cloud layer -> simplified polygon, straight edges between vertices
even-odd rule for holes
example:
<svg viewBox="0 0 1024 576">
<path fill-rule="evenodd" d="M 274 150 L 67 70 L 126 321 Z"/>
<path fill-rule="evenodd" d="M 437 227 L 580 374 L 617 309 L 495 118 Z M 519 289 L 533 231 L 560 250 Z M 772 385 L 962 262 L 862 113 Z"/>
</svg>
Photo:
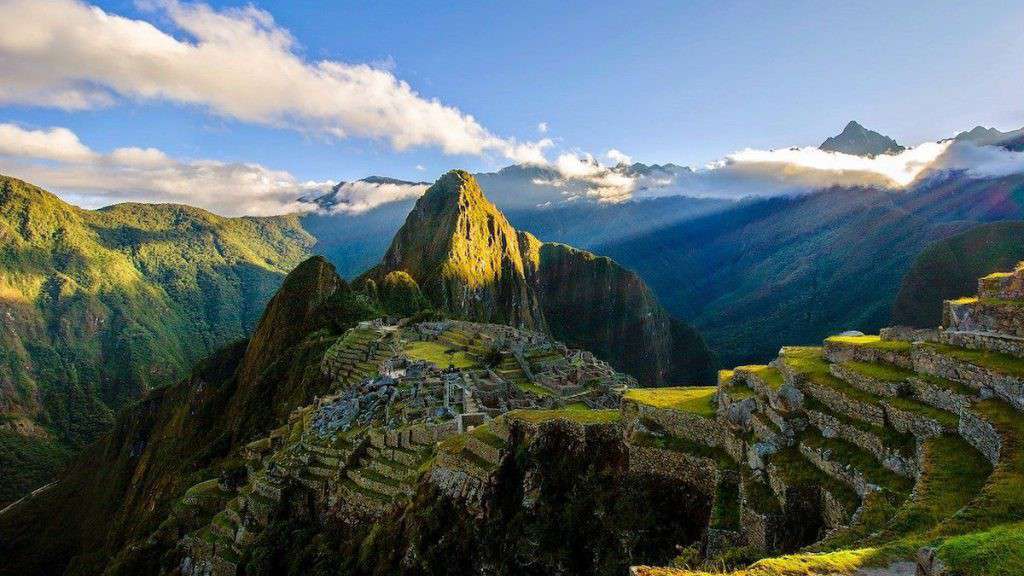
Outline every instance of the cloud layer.
<svg viewBox="0 0 1024 576">
<path fill-rule="evenodd" d="M 604 202 L 619 202 L 633 198 L 681 195 L 720 198 L 763 197 L 798 194 L 834 186 L 870 186 L 898 189 L 910 186 L 922 176 L 939 171 L 959 171 L 976 178 L 995 177 L 1024 172 L 1024 154 L 992 146 L 979 146 L 966 142 L 948 141 L 925 143 L 898 154 L 867 157 L 824 151 L 812 147 L 769 150 L 743 149 L 696 171 L 674 166 L 654 167 L 643 172 L 626 165 L 629 157 L 614 149 L 605 154 L 615 166 L 603 165 L 590 155 L 577 153 L 563 154 L 551 165 L 557 177 L 536 179 L 535 184 L 560 188 L 563 199 L 571 201 L 585 196 Z"/>
<path fill-rule="evenodd" d="M 331 213 L 338 213 L 355 214 L 362 213 L 387 203 L 416 198 L 424 194 L 429 184 L 390 182 L 369 182 L 360 180 L 339 184 L 332 192 L 330 205 L 324 211 Z"/>
<path fill-rule="evenodd" d="M 270 215 L 309 209 L 309 205 L 296 201 L 301 195 L 326 193 L 333 186 L 333 182 L 302 182 L 287 172 L 269 169 L 258 164 L 226 163 L 208 160 L 183 161 L 174 159 L 153 148 L 119 148 L 107 154 L 98 153 L 82 143 L 74 133 L 64 128 L 28 130 L 13 124 L 0 124 L 0 171 L 61 193 L 66 199 L 93 207 L 124 201 L 163 202 L 183 203 L 205 208 L 224 215 Z"/>
<path fill-rule="evenodd" d="M 296 51 L 295 41 L 287 30 L 278 27 L 269 13 L 252 7 L 218 11 L 204 4 L 186 4 L 171 0 L 149 0 L 139 3 L 167 18 L 177 29 L 181 38 L 168 34 L 145 21 L 118 16 L 77 0 L 0 0 L 0 90 L 0 102 L 47 106 L 78 110 L 110 105 L 119 99 L 160 100 L 203 107 L 214 113 L 245 122 L 292 129 L 344 138 L 352 136 L 386 140 L 396 150 L 425 146 L 436 147 L 448 154 L 499 154 L 517 163 L 543 163 L 543 150 L 551 141 L 521 142 L 493 135 L 471 116 L 436 100 L 423 97 L 385 68 L 330 60 L 306 61 Z"/>
</svg>

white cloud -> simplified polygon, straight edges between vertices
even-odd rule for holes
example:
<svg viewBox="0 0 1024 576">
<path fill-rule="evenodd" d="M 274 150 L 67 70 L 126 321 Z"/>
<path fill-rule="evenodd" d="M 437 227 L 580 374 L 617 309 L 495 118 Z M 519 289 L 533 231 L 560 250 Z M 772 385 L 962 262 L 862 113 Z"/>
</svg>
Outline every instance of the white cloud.
<svg viewBox="0 0 1024 576">
<path fill-rule="evenodd" d="M 425 193 L 429 185 L 425 184 L 399 183 L 380 183 L 360 181 L 342 183 L 335 191 L 334 203 L 328 211 L 334 213 L 361 213 L 372 209 L 383 204 L 403 200 L 417 198 Z"/>
<path fill-rule="evenodd" d="M 150 0 L 140 4 L 158 12 L 177 28 L 175 37 L 145 21 L 122 17 L 77 0 L 0 0 L 0 102 L 47 106 L 76 110 L 108 105 L 120 99 L 159 100 L 198 106 L 220 115 L 247 122 L 345 138 L 353 136 L 387 140 L 395 150 L 424 146 L 436 147 L 449 154 L 500 154 L 516 162 L 536 161 L 544 146 L 495 136 L 470 115 L 419 94 L 391 72 L 390 67 L 348 63 L 332 60 L 307 61 L 296 52 L 295 41 L 287 30 L 278 27 L 269 13 L 253 7 L 218 11 L 204 4 L 187 4 L 172 0 Z"/>
<path fill-rule="evenodd" d="M 418 171 L 424 171 L 427 169 L 421 164 L 417 164 L 414 168 Z"/>
<path fill-rule="evenodd" d="M 87 162 L 93 160 L 96 155 L 88 147 L 81 143 L 77 136 L 67 128 L 53 128 L 46 130 L 28 130 L 13 124 L 0 124 L 0 155 L 7 156 L 15 156 L 47 160 L 70 162 Z"/>
<path fill-rule="evenodd" d="M 624 153 L 616 149 L 612 148 L 606 152 L 606 157 L 614 164 L 632 164 L 632 158 Z"/>
<path fill-rule="evenodd" d="M 0 124 L 0 172 L 18 177 L 93 207 L 121 201 L 166 202 L 182 203 L 202 207 L 224 215 L 259 215 L 278 214 L 309 209 L 309 205 L 296 202 L 301 195 L 325 193 L 333 186 L 333 182 L 302 182 L 287 172 L 247 163 L 225 163 L 208 160 L 183 161 L 173 159 L 153 148 L 119 148 L 108 154 L 98 153 L 83 144 L 73 132 L 64 128 L 51 128 L 47 130 L 27 130 L 12 124 Z"/>
<path fill-rule="evenodd" d="M 537 126 L 537 131 L 542 134 L 547 133 L 548 131 L 548 123 L 546 122 L 540 122 Z"/>
<path fill-rule="evenodd" d="M 1024 173 L 1024 152 L 1013 152 L 997 146 L 978 146 L 963 142 L 956 142 L 951 145 L 942 156 L 938 158 L 935 169 L 962 170 L 972 177 L 981 178 L 990 178 L 1001 177 L 1018 173 Z"/>
</svg>

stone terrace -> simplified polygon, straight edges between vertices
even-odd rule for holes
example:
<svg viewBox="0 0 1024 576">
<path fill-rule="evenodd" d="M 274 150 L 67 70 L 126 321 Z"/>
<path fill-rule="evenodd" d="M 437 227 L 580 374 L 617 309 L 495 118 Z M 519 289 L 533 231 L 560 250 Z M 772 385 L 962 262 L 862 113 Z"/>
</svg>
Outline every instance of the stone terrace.
<svg viewBox="0 0 1024 576">
<path fill-rule="evenodd" d="M 979 297 L 946 302 L 944 327 L 933 330 L 887 328 L 878 336 L 840 336 L 828 338 L 822 347 L 789 347 L 767 366 L 746 366 L 721 373 L 717 389 L 631 391 L 624 397 L 624 414 L 630 414 L 634 434 L 655 435 L 663 444 L 699 457 L 711 450 L 728 455 L 714 460 L 727 479 L 738 469 L 738 521 L 725 537 L 720 526 L 709 525 L 702 552 L 711 562 L 724 548 L 742 546 L 778 553 L 810 546 L 811 553 L 765 560 L 738 574 L 853 574 L 862 567 L 907 562 L 921 576 L 955 573 L 945 565 L 946 550 L 962 535 L 1024 520 L 1024 502 L 1018 490 L 1024 483 L 1024 456 L 1020 449 L 1024 423 L 1024 267 L 1011 273 L 991 275 L 979 281 Z M 697 574 L 683 570 L 635 567 L 631 573 L 642 576 Z M 795 521 L 818 528 L 792 540 L 793 531 L 780 528 Z M 815 502 L 813 516 L 796 504 Z M 720 483 L 718 492 L 733 490 Z"/>
</svg>

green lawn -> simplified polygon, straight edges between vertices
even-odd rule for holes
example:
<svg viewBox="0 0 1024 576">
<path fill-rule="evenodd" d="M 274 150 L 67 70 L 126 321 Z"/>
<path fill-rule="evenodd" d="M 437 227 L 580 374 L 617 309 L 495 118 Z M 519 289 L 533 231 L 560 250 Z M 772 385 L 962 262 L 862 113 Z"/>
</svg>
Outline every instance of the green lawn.
<svg viewBox="0 0 1024 576">
<path fill-rule="evenodd" d="M 942 354 L 1009 376 L 1024 378 L 1024 359 L 1006 354 L 984 350 L 973 350 L 935 343 L 930 343 L 926 345 Z"/>
<path fill-rule="evenodd" d="M 471 368 L 478 365 L 477 361 L 465 352 L 460 350 L 449 353 L 449 347 L 441 343 L 433 341 L 412 341 L 405 348 L 406 355 L 414 359 L 424 360 L 433 363 L 439 367 L 445 368 L 452 364 L 457 368 Z"/>
<path fill-rule="evenodd" d="M 857 346 L 862 346 L 880 350 L 887 350 L 901 352 L 908 352 L 911 347 L 911 343 L 907 341 L 889 341 L 881 340 L 880 336 L 876 335 L 867 335 L 863 336 L 833 336 L 826 339 L 826 343 L 834 343 Z"/>
<path fill-rule="evenodd" d="M 715 398 L 717 386 L 703 387 L 640 388 L 628 390 L 624 396 L 624 399 L 658 408 L 669 409 L 692 413 L 704 417 L 714 417 L 717 410 L 717 404 Z"/>
<path fill-rule="evenodd" d="M 584 424 L 594 424 L 615 422 L 621 419 L 620 411 L 614 409 L 600 410 L 557 409 L 539 410 L 517 410 L 507 413 L 506 418 L 515 418 L 534 423 L 539 423 L 559 419 L 565 419 Z"/>
</svg>

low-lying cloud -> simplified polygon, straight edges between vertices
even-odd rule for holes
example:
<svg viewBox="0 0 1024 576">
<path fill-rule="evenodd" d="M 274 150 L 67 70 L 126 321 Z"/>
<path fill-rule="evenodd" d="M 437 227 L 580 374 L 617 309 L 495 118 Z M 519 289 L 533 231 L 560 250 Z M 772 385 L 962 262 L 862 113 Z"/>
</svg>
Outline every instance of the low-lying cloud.
<svg viewBox="0 0 1024 576">
<path fill-rule="evenodd" d="M 384 204 L 392 202 L 417 198 L 423 195 L 429 186 L 428 184 L 414 183 L 376 182 L 370 182 L 359 180 L 340 184 L 333 189 L 331 203 L 324 211 L 330 213 L 356 214 L 365 212 Z"/>
<path fill-rule="evenodd" d="M 191 4 L 170 0 L 144 0 L 139 3 L 172 23 L 179 35 L 173 37 L 146 21 L 122 17 L 78 0 L 0 0 L 0 102 L 78 110 L 109 106 L 122 99 L 171 102 L 202 107 L 218 115 L 245 122 L 343 138 L 354 136 L 386 140 L 396 151 L 416 147 L 436 147 L 448 154 L 498 154 L 517 163 L 540 163 L 551 141 L 521 142 L 492 134 L 470 114 L 421 95 L 387 67 L 328 60 L 308 61 L 298 54 L 292 34 L 277 25 L 269 13 L 253 7 L 218 11 L 202 3 Z"/>
<path fill-rule="evenodd" d="M 825 151 L 811 147 L 768 150 L 744 149 L 696 170 L 673 166 L 661 167 L 639 172 L 627 164 L 629 157 L 614 149 L 605 154 L 616 165 L 604 165 L 588 154 L 562 154 L 550 167 L 557 173 L 556 177 L 535 180 L 535 184 L 559 188 L 565 201 L 588 197 L 604 202 L 620 202 L 628 199 L 681 195 L 697 197 L 731 198 L 793 195 L 835 186 L 848 187 L 864 186 L 900 189 L 910 186 L 923 176 L 942 171 L 957 171 L 976 178 L 997 177 L 1024 172 L 1024 154 L 993 146 L 978 146 L 972 143 L 948 141 L 923 143 L 897 154 L 868 157 Z"/>
<path fill-rule="evenodd" d="M 249 163 L 226 163 L 209 160 L 176 160 L 153 148 L 119 148 L 105 154 L 97 152 L 82 143 L 74 133 L 64 128 L 29 130 L 13 124 L 0 124 L 0 172 L 18 177 L 45 188 L 56 191 L 69 200 L 91 208 L 123 201 L 182 203 L 202 207 L 223 215 L 267 215 L 309 210 L 309 205 L 297 201 L 301 195 L 320 195 L 330 190 L 334 182 L 302 182 L 287 172 Z"/>
</svg>

